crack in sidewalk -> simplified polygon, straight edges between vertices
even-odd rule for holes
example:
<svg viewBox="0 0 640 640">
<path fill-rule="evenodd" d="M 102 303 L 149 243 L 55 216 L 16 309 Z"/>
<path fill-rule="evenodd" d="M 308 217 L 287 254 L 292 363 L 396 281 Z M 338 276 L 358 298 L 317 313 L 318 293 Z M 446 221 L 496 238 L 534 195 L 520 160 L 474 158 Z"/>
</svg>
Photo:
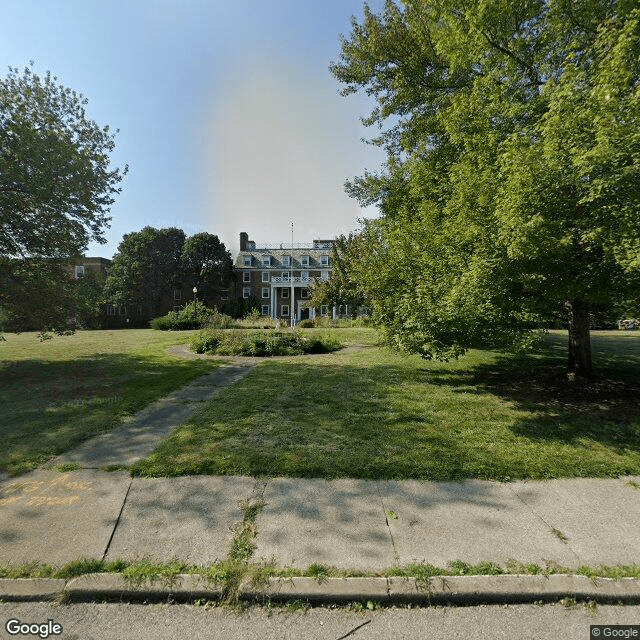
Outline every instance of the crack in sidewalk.
<svg viewBox="0 0 640 640">
<path fill-rule="evenodd" d="M 104 562 L 107 555 L 116 531 L 119 525 L 124 508 L 131 488 L 133 483 L 133 478 L 129 483 L 128 487 L 121 506 L 119 513 L 112 531 L 108 541 L 104 552 L 102 556 L 102 561 Z"/>
</svg>

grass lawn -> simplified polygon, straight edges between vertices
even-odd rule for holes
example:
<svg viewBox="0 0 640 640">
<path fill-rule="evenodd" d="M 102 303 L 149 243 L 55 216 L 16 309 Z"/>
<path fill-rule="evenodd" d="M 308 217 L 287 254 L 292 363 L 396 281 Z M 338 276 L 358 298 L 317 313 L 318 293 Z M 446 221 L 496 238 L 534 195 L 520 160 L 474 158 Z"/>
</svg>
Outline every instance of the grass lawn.
<svg viewBox="0 0 640 640">
<path fill-rule="evenodd" d="M 595 382 L 567 381 L 564 371 L 566 355 L 566 334 L 552 331 L 536 354 L 517 356 L 475 350 L 454 363 L 428 362 L 417 357 L 400 355 L 376 346 L 373 330 L 357 330 L 335 330 L 345 342 L 367 342 L 366 348 L 320 356 L 303 356 L 282 360 L 265 360 L 240 382 L 220 394 L 158 446 L 154 453 L 134 466 L 133 473 L 154 476 L 198 474 L 236 474 L 336 478 L 455 480 L 478 478 L 497 480 L 582 476 L 599 477 L 640 473 L 640 334 L 613 332 L 593 332 L 594 362 L 602 377 Z"/>
<path fill-rule="evenodd" d="M 213 361 L 192 361 L 169 356 L 164 352 L 169 345 L 187 343 L 192 332 L 161 332 L 150 330 L 122 330 L 118 331 L 82 331 L 70 336 L 56 337 L 41 344 L 36 333 L 6 334 L 6 342 L 0 342 L 0 472 L 15 474 L 35 468 L 54 456 L 75 446 L 86 439 L 119 426 L 125 418 L 155 400 L 217 366 Z"/>
</svg>

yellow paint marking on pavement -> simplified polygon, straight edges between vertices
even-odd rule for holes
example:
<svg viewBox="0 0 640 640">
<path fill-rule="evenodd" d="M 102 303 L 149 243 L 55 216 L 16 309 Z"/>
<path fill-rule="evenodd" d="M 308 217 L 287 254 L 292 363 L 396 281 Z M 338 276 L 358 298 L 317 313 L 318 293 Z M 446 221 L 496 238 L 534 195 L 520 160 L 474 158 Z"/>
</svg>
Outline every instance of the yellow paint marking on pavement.
<svg viewBox="0 0 640 640">
<path fill-rule="evenodd" d="M 80 492 L 90 489 L 93 483 L 91 482 L 72 481 L 69 474 L 64 474 L 49 481 L 31 480 L 14 482 L 1 489 L 0 507 L 13 505 L 24 500 L 24 506 L 55 506 L 72 505 L 80 502 Z"/>
</svg>

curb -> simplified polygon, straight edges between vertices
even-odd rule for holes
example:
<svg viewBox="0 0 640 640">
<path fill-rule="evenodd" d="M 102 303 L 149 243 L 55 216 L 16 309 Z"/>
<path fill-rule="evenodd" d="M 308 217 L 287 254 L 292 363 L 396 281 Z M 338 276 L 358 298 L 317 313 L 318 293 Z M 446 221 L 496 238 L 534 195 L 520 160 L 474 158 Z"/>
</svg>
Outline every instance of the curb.
<svg viewBox="0 0 640 640">
<path fill-rule="evenodd" d="M 318 579 L 305 577 L 283 578 L 271 578 L 258 585 L 242 584 L 239 595 L 241 599 L 282 601 L 303 600 L 316 603 L 334 603 L 370 600 L 386 604 L 473 604 L 550 602 L 569 597 L 581 600 L 596 600 L 602 602 L 640 603 L 640 580 L 633 578 L 590 578 L 578 575 L 492 575 L 488 576 L 437 576 L 424 580 L 413 578 L 334 578 Z M 199 575 L 178 575 L 172 582 L 160 581 L 138 585 L 127 582 L 121 574 L 89 574 L 68 580 L 56 579 L 0 579 L 0 601 L 52 600 L 58 598 L 83 601 L 99 598 L 122 600 L 165 600 L 169 598 L 182 601 L 198 599 L 216 600 L 222 596 L 222 588 L 212 584 Z"/>
</svg>

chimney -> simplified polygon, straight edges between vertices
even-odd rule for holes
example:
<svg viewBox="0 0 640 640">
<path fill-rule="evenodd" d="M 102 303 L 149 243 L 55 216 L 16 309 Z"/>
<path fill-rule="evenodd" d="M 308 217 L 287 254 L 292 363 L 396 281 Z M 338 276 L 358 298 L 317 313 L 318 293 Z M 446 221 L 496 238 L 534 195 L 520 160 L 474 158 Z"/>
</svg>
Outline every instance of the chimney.
<svg viewBox="0 0 640 640">
<path fill-rule="evenodd" d="M 249 238 L 247 233 L 245 232 L 241 232 L 240 235 L 240 251 L 246 251 L 247 247 L 247 243 Z"/>
</svg>

